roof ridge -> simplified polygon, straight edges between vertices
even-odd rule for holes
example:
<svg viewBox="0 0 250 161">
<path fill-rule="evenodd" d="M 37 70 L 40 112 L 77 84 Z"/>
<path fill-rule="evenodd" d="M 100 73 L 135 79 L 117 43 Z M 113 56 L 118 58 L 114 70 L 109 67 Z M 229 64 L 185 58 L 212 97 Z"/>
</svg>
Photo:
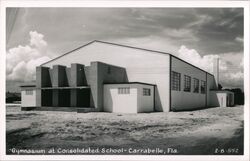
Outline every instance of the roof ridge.
<svg viewBox="0 0 250 161">
<path fill-rule="evenodd" d="M 94 40 L 90 42 L 81 46 L 63 54 L 55 58 L 40 65 L 41 66 L 57 59 L 73 52 L 74 51 L 78 50 L 95 42 L 103 43 L 113 45 L 124 47 L 140 50 L 142 50 L 152 52 L 163 54 L 167 54 L 186 63 L 191 65 L 192 66 L 200 70 L 213 76 L 214 75 L 210 73 L 190 63 L 176 56 L 169 53 L 155 50 L 148 49 L 136 47 L 131 46 L 127 45 L 125 45 L 114 43 L 98 40 Z"/>
<path fill-rule="evenodd" d="M 41 64 L 40 66 L 41 66 L 55 60 L 66 55 L 71 53 L 72 52 L 80 49 L 95 42 L 97 42 L 97 40 L 92 40 L 94 41 L 91 41 L 74 49 L 67 52 L 53 59 Z"/>
<path fill-rule="evenodd" d="M 57 59 L 72 52 L 80 49 L 95 42 L 103 43 L 108 44 L 119 46 L 131 48 L 141 50 L 153 52 L 164 54 L 167 54 L 172 55 L 172 54 L 165 52 L 158 51 L 149 49 L 142 48 L 130 46 L 129 45 L 125 45 L 114 43 L 104 41 L 98 40 L 92 40 L 94 41 L 90 41 L 90 42 L 80 46 L 61 55 L 55 58 L 44 63 L 39 66 L 41 66 Z"/>
<path fill-rule="evenodd" d="M 143 50 L 147 51 L 160 53 L 162 54 L 166 54 L 173 55 L 167 52 L 165 52 L 149 49 L 148 49 L 137 47 L 126 45 L 120 44 L 109 42 L 98 40 L 93 40 L 96 42 L 104 43 L 114 45 L 125 47 L 136 49 Z"/>
<path fill-rule="evenodd" d="M 95 41 L 97 42 L 109 44 L 114 45 L 125 47 L 136 49 L 141 50 L 152 52 L 154 52 L 162 54 L 167 54 L 184 62 L 191 65 L 192 66 L 202 71 L 211 75 L 212 75 L 212 74 L 192 64 L 174 55 L 170 53 L 160 51 L 148 49 L 136 47 L 125 45 L 113 43 L 104 41 L 96 40 Z"/>
</svg>

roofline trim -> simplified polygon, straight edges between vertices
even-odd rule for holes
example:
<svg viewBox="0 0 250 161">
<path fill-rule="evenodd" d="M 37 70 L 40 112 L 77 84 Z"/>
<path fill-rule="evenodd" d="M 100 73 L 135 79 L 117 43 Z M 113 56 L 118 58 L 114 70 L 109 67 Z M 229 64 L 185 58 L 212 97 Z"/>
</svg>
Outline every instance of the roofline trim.
<svg viewBox="0 0 250 161">
<path fill-rule="evenodd" d="M 169 53 L 155 50 L 148 49 L 136 47 L 125 45 L 119 44 L 108 42 L 97 40 L 94 41 L 107 44 L 115 45 L 118 46 L 131 48 L 136 49 L 143 50 L 145 51 L 154 52 L 162 54 L 170 55 L 177 59 L 182 61 L 200 70 L 213 76 L 212 74 L 192 64 L 184 60 L 183 60 L 180 58 L 176 56 Z"/>
<path fill-rule="evenodd" d="M 130 48 L 135 49 L 147 51 L 152 52 L 163 54 L 169 55 L 173 55 L 172 54 L 165 52 L 154 50 L 142 48 L 136 47 L 125 45 L 119 44 L 108 42 L 97 40 L 95 40 L 96 42 L 108 44 L 118 46 Z"/>
<path fill-rule="evenodd" d="M 194 67 L 212 76 L 214 75 L 210 73 L 192 64 L 186 61 L 185 61 L 178 57 L 173 55 L 170 55 L 173 57 L 177 59 L 190 65 L 193 67 Z"/>
<path fill-rule="evenodd" d="M 42 64 L 40 66 L 44 65 L 57 59 L 59 59 L 59 58 L 71 53 L 82 48 L 95 42 L 97 41 L 95 40 L 93 41 L 92 41 L 88 43 L 76 48 L 61 55 L 57 57 Z"/>
<path fill-rule="evenodd" d="M 53 61 L 68 54 L 70 54 L 70 53 L 80 49 L 93 43 L 96 42 L 107 44 L 118 46 L 130 48 L 134 49 L 147 51 L 150 52 L 158 53 L 163 54 L 170 55 L 177 59 L 182 61 L 192 66 L 193 67 L 194 67 L 212 76 L 214 76 L 214 75 L 194 65 L 176 56 L 169 53 L 155 50 L 147 49 L 136 47 L 125 45 L 119 44 L 103 41 L 97 40 L 93 40 L 95 41 L 92 41 L 77 48 L 65 53 L 66 54 L 63 54 L 51 60 L 40 65 L 41 66 Z"/>
<path fill-rule="evenodd" d="M 22 85 L 19 87 L 36 87 L 36 85 Z"/>
<path fill-rule="evenodd" d="M 156 86 L 157 85 L 148 83 L 140 82 L 122 82 L 120 83 L 102 83 L 105 85 L 113 85 L 126 84 L 139 84 L 152 86 Z"/>
</svg>

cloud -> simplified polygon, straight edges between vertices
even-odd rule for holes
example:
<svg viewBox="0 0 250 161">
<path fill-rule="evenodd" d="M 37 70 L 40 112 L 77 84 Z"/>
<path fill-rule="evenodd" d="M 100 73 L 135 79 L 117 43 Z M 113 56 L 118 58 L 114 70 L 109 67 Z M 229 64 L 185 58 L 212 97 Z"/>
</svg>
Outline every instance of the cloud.
<svg viewBox="0 0 250 161">
<path fill-rule="evenodd" d="M 47 47 L 47 42 L 43 40 L 44 36 L 43 35 L 38 33 L 35 31 L 30 31 L 30 45 L 32 45 L 40 49 L 43 49 Z"/>
<path fill-rule="evenodd" d="M 243 53 L 227 53 L 215 55 L 206 55 L 202 56 L 194 49 L 190 49 L 188 48 L 184 45 L 182 45 L 178 51 L 178 55 L 177 56 L 186 61 L 211 73 L 213 73 L 213 62 L 214 58 L 219 58 L 220 60 L 219 68 L 220 72 L 220 83 L 224 86 L 229 86 L 234 87 L 239 86 L 243 86 L 243 81 L 244 77 L 243 70 Z"/>
<path fill-rule="evenodd" d="M 128 38 L 112 39 L 108 39 L 105 41 L 114 42 L 120 44 L 142 48 L 153 50 L 161 51 L 170 53 L 175 54 L 178 49 L 179 46 L 176 45 L 176 42 L 171 39 L 167 37 L 163 37 L 155 36 L 150 35 L 150 36 L 141 37 L 137 38 Z"/>
<path fill-rule="evenodd" d="M 237 37 L 236 36 L 235 41 L 242 43 L 243 41 L 243 37 Z"/>
<path fill-rule="evenodd" d="M 173 39 L 178 39 L 178 41 L 182 40 L 186 40 L 187 42 L 187 40 L 191 41 L 189 40 L 194 41 L 198 41 L 198 38 L 194 36 L 194 34 L 192 30 L 188 29 L 181 29 L 183 28 L 177 29 L 167 28 L 165 29 L 164 30 L 162 34 L 163 34 L 163 35 L 168 37 L 172 39 L 175 38 Z"/>
<path fill-rule="evenodd" d="M 244 64 L 244 59 L 243 57 L 240 63 L 240 66 L 243 70 Z"/>
<path fill-rule="evenodd" d="M 193 27 L 199 27 L 203 24 L 210 22 L 212 19 L 213 18 L 209 15 L 200 15 L 200 14 L 196 16 L 197 20 L 193 21 L 192 21 L 188 24 L 187 25 L 188 28 Z"/>
<path fill-rule="evenodd" d="M 229 72 L 221 74 L 220 77 L 221 82 L 223 82 L 222 86 L 227 87 L 241 87 L 243 86 L 244 74 L 242 71 L 237 71 L 239 72 Z"/>
<path fill-rule="evenodd" d="M 20 81 L 31 81 L 35 80 L 35 71 L 36 67 L 45 62 L 51 60 L 51 54 L 48 50 L 47 42 L 44 40 L 44 36 L 41 34 L 35 31 L 30 31 L 29 34 L 30 37 L 29 44 L 24 46 L 20 45 L 16 47 L 12 48 L 7 51 L 6 60 L 6 70 L 7 80 Z"/>
<path fill-rule="evenodd" d="M 188 48 L 184 45 L 182 45 L 178 51 L 178 57 L 179 57 L 184 60 L 192 64 L 201 68 L 202 69 L 207 71 L 211 73 L 213 72 L 213 62 L 214 58 L 220 58 L 220 56 L 218 55 L 208 55 L 202 56 L 194 49 L 190 49 Z M 225 61 L 223 60 L 221 60 L 220 63 L 220 70 L 224 70 L 223 71 L 227 70 L 227 66 Z"/>
<path fill-rule="evenodd" d="M 58 53 L 66 52 L 71 48 L 93 40 L 122 39 L 143 38 L 148 36 L 152 36 L 172 39 L 172 43 L 178 47 L 183 44 L 202 52 L 202 54 L 230 52 L 240 51 L 244 47 L 234 38 L 243 36 L 243 15 L 244 13 L 242 8 L 83 8 L 20 8 L 19 16 L 9 43 L 8 48 L 20 44 L 24 44 L 24 40 L 27 38 L 24 34 L 34 28 L 43 31 L 50 43 L 52 49 Z"/>
</svg>

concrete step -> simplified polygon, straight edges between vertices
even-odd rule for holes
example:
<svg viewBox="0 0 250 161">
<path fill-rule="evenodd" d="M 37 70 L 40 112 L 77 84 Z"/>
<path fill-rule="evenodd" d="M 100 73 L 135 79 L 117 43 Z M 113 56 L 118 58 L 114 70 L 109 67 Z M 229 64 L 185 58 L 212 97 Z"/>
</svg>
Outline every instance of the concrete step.
<svg viewBox="0 0 250 161">
<path fill-rule="evenodd" d="M 95 112 L 99 112 L 98 109 L 91 107 L 87 107 L 89 108 L 77 108 L 77 113 L 82 113 Z"/>
</svg>

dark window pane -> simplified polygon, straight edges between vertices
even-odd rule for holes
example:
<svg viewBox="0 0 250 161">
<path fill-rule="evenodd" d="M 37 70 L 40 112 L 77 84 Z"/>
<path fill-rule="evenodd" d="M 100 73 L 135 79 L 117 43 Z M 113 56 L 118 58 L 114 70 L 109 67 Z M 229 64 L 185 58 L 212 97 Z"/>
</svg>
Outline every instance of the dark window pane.
<svg viewBox="0 0 250 161">
<path fill-rule="evenodd" d="M 181 77 L 180 73 L 179 73 L 172 71 L 171 74 L 172 75 L 171 78 L 171 89 L 173 90 L 180 91 L 181 87 L 180 89 L 180 83 Z"/>
</svg>

